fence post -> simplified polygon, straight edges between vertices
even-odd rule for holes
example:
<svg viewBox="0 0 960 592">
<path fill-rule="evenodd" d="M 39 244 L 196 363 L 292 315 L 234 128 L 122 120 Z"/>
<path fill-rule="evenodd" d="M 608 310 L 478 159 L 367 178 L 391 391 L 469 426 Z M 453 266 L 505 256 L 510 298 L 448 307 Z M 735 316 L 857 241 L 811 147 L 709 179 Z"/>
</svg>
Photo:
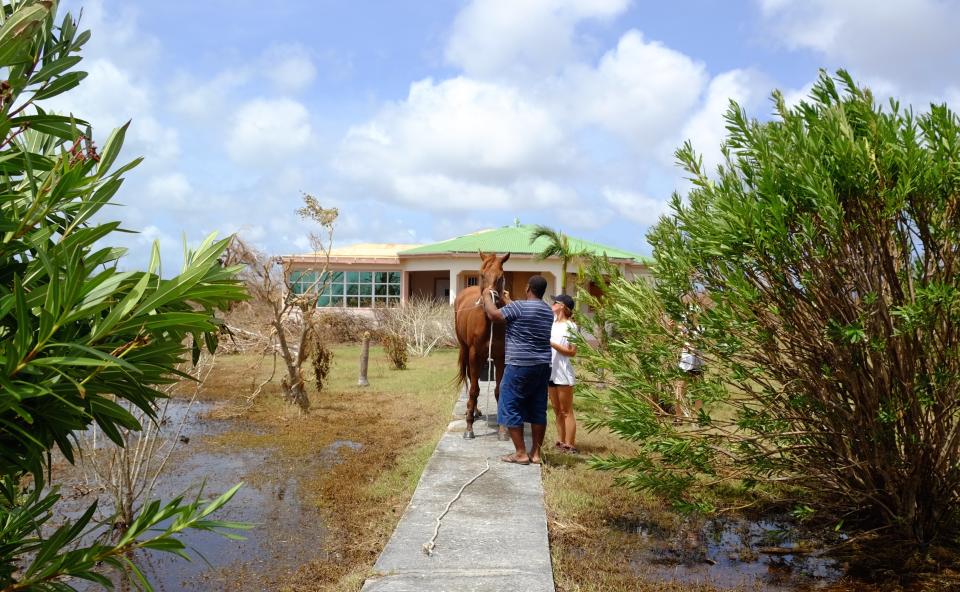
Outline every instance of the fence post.
<svg viewBox="0 0 960 592">
<path fill-rule="evenodd" d="M 362 346 L 360 362 L 360 372 L 358 382 L 358 386 L 369 386 L 368 377 L 367 379 L 368 369 L 369 352 L 370 342 L 370 332 L 366 331 L 363 335 L 362 342 Z"/>
</svg>

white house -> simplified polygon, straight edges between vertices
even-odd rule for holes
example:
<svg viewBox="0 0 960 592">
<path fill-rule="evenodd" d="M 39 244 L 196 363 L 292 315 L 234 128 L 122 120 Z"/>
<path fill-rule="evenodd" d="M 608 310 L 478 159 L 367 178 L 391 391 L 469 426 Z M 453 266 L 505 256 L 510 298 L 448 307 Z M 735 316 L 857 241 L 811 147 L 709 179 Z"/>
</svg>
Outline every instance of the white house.
<svg viewBox="0 0 960 592">
<path fill-rule="evenodd" d="M 320 298 L 317 306 L 356 309 L 399 304 L 412 297 L 424 297 L 453 302 L 458 291 L 478 282 L 480 262 L 478 251 L 512 254 L 504 266 L 507 291 L 515 295 L 523 294 L 528 277 L 537 274 L 544 276 L 548 283 L 548 294 L 558 293 L 560 284 L 561 262 L 556 256 L 541 261 L 535 257 L 547 245 L 547 239 L 541 238 L 532 244 L 530 239 L 535 226 L 517 224 L 494 229 L 483 230 L 444 241 L 425 245 L 368 243 L 333 249 L 328 259 L 329 283 Z M 648 273 L 647 258 L 621 249 L 570 237 L 571 247 L 575 250 L 605 256 L 629 279 Z M 326 259 L 322 253 L 284 256 L 290 275 L 289 279 L 295 292 L 300 292 L 316 284 Z M 574 259 L 568 267 L 568 286 L 574 285 L 578 261 Z"/>
</svg>

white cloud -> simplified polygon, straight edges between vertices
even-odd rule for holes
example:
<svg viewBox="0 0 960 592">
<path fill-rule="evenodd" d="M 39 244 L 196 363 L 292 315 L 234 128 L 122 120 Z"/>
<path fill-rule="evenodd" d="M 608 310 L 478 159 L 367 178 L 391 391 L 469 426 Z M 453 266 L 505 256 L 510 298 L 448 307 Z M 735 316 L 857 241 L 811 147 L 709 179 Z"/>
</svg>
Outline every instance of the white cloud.
<svg viewBox="0 0 960 592">
<path fill-rule="evenodd" d="M 750 118 L 757 118 L 761 116 L 757 111 L 771 88 L 770 82 L 763 76 L 756 72 L 745 70 L 733 70 L 718 75 L 711 80 L 699 109 L 686 121 L 678 138 L 670 142 L 673 147 L 680 146 L 685 140 L 690 140 L 694 148 L 703 158 L 705 169 L 710 173 L 722 160 L 721 145 L 726 136 L 724 115 L 728 109 L 731 100 L 736 101 L 747 113 Z"/>
<path fill-rule="evenodd" d="M 316 75 L 316 68 L 307 50 L 301 46 L 289 45 L 271 47 L 265 54 L 261 62 L 265 76 L 275 84 L 281 92 L 296 92 L 304 89 L 313 81 Z"/>
<path fill-rule="evenodd" d="M 229 102 L 233 94 L 251 78 L 248 72 L 242 69 L 227 68 L 211 78 L 203 79 L 196 79 L 186 76 L 175 78 L 171 86 L 169 107 L 174 113 L 208 123 L 222 118 L 224 113 L 228 111 Z"/>
<path fill-rule="evenodd" d="M 568 107 L 571 115 L 589 123 L 594 123 L 624 137 L 637 146 L 656 146 L 679 125 L 696 104 L 707 78 L 704 66 L 682 53 L 666 47 L 660 43 L 646 41 L 641 33 L 634 30 L 623 35 L 616 47 L 605 54 L 595 68 L 581 66 L 572 71 L 566 84 L 571 102 Z"/>
<path fill-rule="evenodd" d="M 249 101 L 241 105 L 235 112 L 226 143 L 226 152 L 238 164 L 272 166 L 300 153 L 312 143 L 312 131 L 309 113 L 304 105 L 290 98 L 268 99 L 261 98 Z"/>
<path fill-rule="evenodd" d="M 104 140 L 111 130 L 122 125 L 129 120 L 133 120 L 127 135 L 126 154 L 142 155 L 154 161 L 168 161 L 180 155 L 179 138 L 177 130 L 158 121 L 149 85 L 134 74 L 121 68 L 109 59 L 94 58 L 83 61 L 82 65 L 88 75 L 77 88 L 41 103 L 46 109 L 63 113 L 71 113 L 90 122 L 99 141 Z"/>
<path fill-rule="evenodd" d="M 188 197 L 193 193 L 193 188 L 188 180 L 181 172 L 159 174 L 151 177 L 147 184 L 147 194 L 157 202 L 173 208 L 180 209 L 189 204 Z"/>
<path fill-rule="evenodd" d="M 666 212 L 668 202 L 653 198 L 631 190 L 609 187 L 605 187 L 602 192 L 605 201 L 616 213 L 625 218 L 643 225 L 651 225 L 657 222 L 660 216 Z"/>
<path fill-rule="evenodd" d="M 609 19 L 623 12 L 629 4 L 628 0 L 526 0 L 519 2 L 512 0 L 475 0 L 460 12 L 455 21 L 446 51 L 447 60 L 472 76 L 496 78 L 533 73 L 549 73 L 578 58 L 579 48 L 575 36 L 576 24 L 585 19 Z"/>
<path fill-rule="evenodd" d="M 869 0 L 760 0 L 761 11 L 774 28 L 775 36 L 789 47 L 812 49 L 833 61 L 832 67 L 845 67 L 868 79 L 879 78 L 894 82 L 903 90 L 917 86 L 940 91 L 945 72 L 955 73 L 960 65 L 956 48 L 956 32 L 960 27 L 960 8 L 955 0 L 886 0 L 880 3 Z"/>
<path fill-rule="evenodd" d="M 554 185 L 543 180 L 547 176 L 561 174 L 573 158 L 573 151 L 566 141 L 563 131 L 548 110 L 529 101 L 513 88 L 459 77 L 436 84 L 429 79 L 412 84 L 406 101 L 385 106 L 373 120 L 350 129 L 343 141 L 336 160 L 337 168 L 351 177 L 371 182 L 387 195 L 404 203 L 441 208 L 494 207 L 504 208 L 516 205 L 514 201 L 521 193 L 528 204 L 544 203 L 555 190 Z"/>
</svg>

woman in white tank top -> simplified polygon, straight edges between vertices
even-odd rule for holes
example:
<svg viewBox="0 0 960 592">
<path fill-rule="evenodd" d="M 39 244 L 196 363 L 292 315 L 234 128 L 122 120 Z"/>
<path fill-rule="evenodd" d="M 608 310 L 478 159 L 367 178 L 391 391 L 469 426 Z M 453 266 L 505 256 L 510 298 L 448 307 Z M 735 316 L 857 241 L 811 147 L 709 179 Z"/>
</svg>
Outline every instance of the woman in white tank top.
<svg viewBox="0 0 960 592">
<path fill-rule="evenodd" d="M 554 297 L 552 307 L 555 317 L 551 333 L 552 362 L 551 367 L 551 374 L 548 390 L 549 398 L 555 415 L 557 432 L 556 448 L 564 452 L 577 453 L 575 445 L 576 433 L 576 422 L 573 409 L 573 386 L 576 378 L 571 360 L 576 354 L 576 346 L 570 342 L 570 336 L 578 329 L 571 319 L 575 301 L 568 295 L 562 294 Z"/>
</svg>

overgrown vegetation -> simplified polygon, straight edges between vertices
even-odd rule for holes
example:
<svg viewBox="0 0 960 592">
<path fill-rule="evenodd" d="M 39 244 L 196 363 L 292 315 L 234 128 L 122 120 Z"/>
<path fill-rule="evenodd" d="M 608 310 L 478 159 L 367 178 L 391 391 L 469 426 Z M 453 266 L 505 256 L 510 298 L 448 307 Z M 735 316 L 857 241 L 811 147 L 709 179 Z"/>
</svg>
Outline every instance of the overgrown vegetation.
<svg viewBox="0 0 960 592">
<path fill-rule="evenodd" d="M 403 335 L 398 334 L 391 331 L 380 331 L 380 340 L 393 366 L 397 370 L 406 370 L 408 362 L 407 342 Z"/>
<path fill-rule="evenodd" d="M 238 237 L 234 237 L 225 256 L 227 264 L 243 266 L 242 277 L 258 308 L 268 310 L 270 314 L 265 340 L 271 346 L 262 352 L 273 354 L 275 366 L 277 354 L 281 357 L 286 374 L 281 380 L 281 391 L 285 400 L 297 406 L 303 414 L 310 409 L 310 400 L 305 388 L 304 363 L 309 357 L 311 346 L 323 337 L 317 327 L 317 301 L 329 282 L 329 256 L 332 246 L 335 222 L 339 214 L 337 208 L 325 208 L 311 195 L 303 194 L 303 206 L 296 211 L 302 219 L 317 224 L 320 233 L 311 233 L 309 239 L 314 252 L 321 256 L 317 269 L 300 270 L 299 274 L 316 272 L 316 280 L 299 290 L 295 289 L 289 261 L 259 252 Z M 262 385 L 249 396 L 250 401 L 261 391 Z"/>
<path fill-rule="evenodd" d="M 400 306 L 383 307 L 375 309 L 377 330 L 382 333 L 396 334 L 406 342 L 406 349 L 416 357 L 425 357 L 438 347 L 451 347 L 457 344 L 452 319 L 453 315 L 451 307 L 448 303 L 431 298 L 417 296 L 409 299 Z"/>
<path fill-rule="evenodd" d="M 123 434 L 142 429 L 132 409 L 153 422 L 164 385 L 177 381 L 177 366 L 191 351 L 195 363 L 204 349 L 215 350 L 220 324 L 213 313 L 246 296 L 232 269 L 217 262 L 227 243 L 210 237 L 186 255 L 182 273 L 164 280 L 159 274 L 159 249 L 155 243 L 147 271 L 119 271 L 117 265 L 125 250 L 105 245 L 120 223 L 92 221 L 120 188 L 124 174 L 139 163 L 139 159 L 115 168 L 127 127 L 114 130 L 100 151 L 93 143 L 90 127 L 77 117 L 47 114 L 38 103 L 76 87 L 86 75 L 73 69 L 90 32 L 79 32 L 76 20 L 67 14 L 57 25 L 55 1 L 4 1 L 0 7 L 0 68 L 4 73 L 0 104 L 0 372 L 0 590 L 71 590 L 70 577 L 110 586 L 105 570 L 129 570 L 143 579 L 129 557 L 134 549 L 146 548 L 186 555 L 175 535 L 186 528 L 213 530 L 238 525 L 210 520 L 209 516 L 231 498 L 236 487 L 208 504 L 198 500 L 151 501 L 118 532 L 91 523 L 97 504 L 56 529 L 47 525 L 60 498 L 55 484 L 46 483 L 54 448 L 70 462 L 76 459 L 79 434 L 94 424 L 118 447 L 127 444 Z"/>
<path fill-rule="evenodd" d="M 637 454 L 607 457 L 593 464 L 619 472 L 619 483 L 664 494 L 682 509 L 714 509 L 701 488 L 731 479 L 750 487 L 765 483 L 791 484 L 809 510 L 828 508 L 852 522 L 859 519 L 917 550 L 954 541 L 960 521 L 957 506 L 960 483 L 960 139 L 960 119 L 944 105 L 918 115 L 894 102 L 882 108 L 842 70 L 835 79 L 823 73 L 806 101 L 791 108 L 778 92 L 773 95 L 777 118 L 769 123 L 752 120 L 734 103 L 728 111 L 724 163 L 711 175 L 688 143 L 676 153 L 694 185 L 686 196 L 674 195 L 670 213 L 648 234 L 654 250 L 656 286 L 619 280 L 609 286 L 604 312 L 618 334 L 606 351 L 581 347 L 580 363 L 612 378 L 611 388 L 591 393 L 603 410 L 593 421 L 638 444 Z M 685 340 L 706 357 L 706 379 L 689 384 L 688 397 L 707 402 L 698 417 L 677 426 L 657 406 L 678 376 L 677 359 Z M 683 337 L 668 328 L 693 314 L 699 319 L 697 329 Z M 682 296 L 705 293 L 713 304 L 690 311 Z"/>
</svg>

